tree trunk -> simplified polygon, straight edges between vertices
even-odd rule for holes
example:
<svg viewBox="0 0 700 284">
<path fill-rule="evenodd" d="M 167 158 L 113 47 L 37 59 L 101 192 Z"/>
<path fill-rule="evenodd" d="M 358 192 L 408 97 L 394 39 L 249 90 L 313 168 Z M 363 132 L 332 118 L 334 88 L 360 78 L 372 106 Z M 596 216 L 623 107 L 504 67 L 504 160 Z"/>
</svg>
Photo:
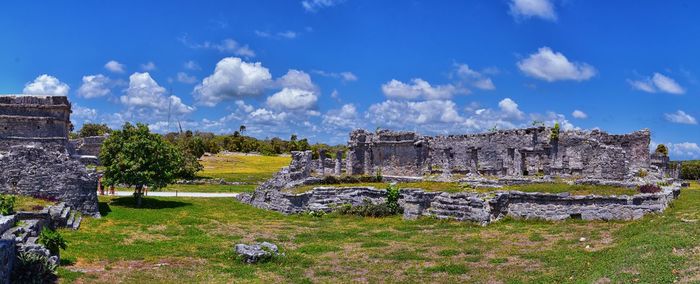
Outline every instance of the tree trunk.
<svg viewBox="0 0 700 284">
<path fill-rule="evenodd" d="M 137 207 L 141 207 L 142 203 L 143 189 L 143 185 L 136 185 L 134 195 L 136 199 L 136 205 Z"/>
</svg>

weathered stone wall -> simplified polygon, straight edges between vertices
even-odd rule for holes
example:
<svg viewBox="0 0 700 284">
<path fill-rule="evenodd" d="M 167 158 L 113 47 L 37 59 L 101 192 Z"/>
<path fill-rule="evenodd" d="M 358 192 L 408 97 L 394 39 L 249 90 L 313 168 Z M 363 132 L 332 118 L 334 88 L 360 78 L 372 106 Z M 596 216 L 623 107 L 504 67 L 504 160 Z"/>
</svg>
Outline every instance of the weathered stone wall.
<svg viewBox="0 0 700 284">
<path fill-rule="evenodd" d="M 75 139 L 70 140 L 70 143 L 74 150 L 74 153 L 78 155 L 99 156 L 100 150 L 102 145 L 108 136 L 106 134 L 105 136 L 101 136 L 87 137 Z"/>
<path fill-rule="evenodd" d="M 79 162 L 71 158 L 66 150 L 60 151 L 52 149 L 60 149 L 60 145 L 52 145 L 43 142 L 41 146 L 33 145 L 17 145 L 5 150 L 0 150 L 0 193 L 8 194 L 18 194 L 53 199 L 64 201 L 70 206 L 88 215 L 99 216 L 96 188 L 97 188 L 97 178 L 95 172 L 90 172 Z"/>
<path fill-rule="evenodd" d="M 71 128 L 70 117 L 70 104 L 66 96 L 0 96 L 0 138 L 15 137 L 26 137 L 30 138 L 41 137 L 60 137 L 67 138 Z"/>
<path fill-rule="evenodd" d="M 645 130 L 623 135 L 613 135 L 597 130 L 588 132 L 580 131 L 563 131 L 558 135 L 558 139 L 551 139 L 552 128 L 539 127 L 535 128 L 507 130 L 478 134 L 439 136 L 432 137 L 420 136 L 412 132 L 395 132 L 384 130 L 375 133 L 359 130 L 351 131 L 347 161 L 347 173 L 351 175 L 364 174 L 373 174 L 419 176 L 431 173 L 449 174 L 453 173 L 506 176 L 555 175 L 608 179 L 626 179 L 632 177 L 642 169 L 649 169 L 650 163 L 648 148 L 650 141 L 650 132 Z"/>
<path fill-rule="evenodd" d="M 66 96 L 0 96 L 0 193 L 20 194 L 64 201 L 72 207 L 88 215 L 99 216 L 96 193 L 97 177 L 93 172 L 88 172 L 84 165 L 72 157 L 76 155 L 68 140 L 68 135 L 71 125 L 70 121 L 71 105 Z"/>
<path fill-rule="evenodd" d="M 11 283 L 10 280 L 12 269 L 14 265 L 15 257 L 15 245 L 14 240 L 0 240 L 0 284 L 7 284 Z"/>
<path fill-rule="evenodd" d="M 399 202 L 404 209 L 404 219 L 414 219 L 421 216 L 430 216 L 442 219 L 451 219 L 487 224 L 506 216 L 525 219 L 560 220 L 571 218 L 589 220 L 635 220 L 646 214 L 663 212 L 672 200 L 680 194 L 680 187 L 676 185 L 667 187 L 660 193 L 648 194 L 639 194 L 631 196 L 602 196 L 596 195 L 572 196 L 567 193 L 560 194 L 530 193 L 515 191 L 498 191 L 491 195 L 467 192 L 452 193 L 440 192 L 428 192 L 418 189 L 401 189 Z M 331 211 L 337 206 L 345 204 L 360 205 L 368 201 L 374 204 L 386 202 L 386 191 L 368 187 L 318 187 L 305 193 L 295 194 L 278 191 L 257 191 L 251 195 L 240 195 L 240 199 L 257 207 L 289 214 L 311 211 Z"/>
</svg>

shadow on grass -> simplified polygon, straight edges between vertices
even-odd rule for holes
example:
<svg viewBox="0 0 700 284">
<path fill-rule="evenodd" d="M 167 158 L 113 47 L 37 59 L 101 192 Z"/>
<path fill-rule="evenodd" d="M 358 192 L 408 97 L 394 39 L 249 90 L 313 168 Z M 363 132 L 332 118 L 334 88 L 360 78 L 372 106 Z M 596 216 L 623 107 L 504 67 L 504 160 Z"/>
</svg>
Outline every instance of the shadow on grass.
<svg viewBox="0 0 700 284">
<path fill-rule="evenodd" d="M 113 199 L 110 203 L 110 205 L 125 207 L 129 208 L 144 209 L 156 209 L 177 208 L 186 206 L 190 206 L 193 204 L 184 202 L 176 201 L 163 200 L 145 197 L 142 199 L 142 203 L 141 207 L 136 207 L 136 201 L 134 197 L 118 197 L 120 198 Z"/>
<path fill-rule="evenodd" d="M 106 202 L 98 202 L 98 209 L 99 211 L 101 216 L 106 216 L 112 211 L 108 203 Z"/>
</svg>

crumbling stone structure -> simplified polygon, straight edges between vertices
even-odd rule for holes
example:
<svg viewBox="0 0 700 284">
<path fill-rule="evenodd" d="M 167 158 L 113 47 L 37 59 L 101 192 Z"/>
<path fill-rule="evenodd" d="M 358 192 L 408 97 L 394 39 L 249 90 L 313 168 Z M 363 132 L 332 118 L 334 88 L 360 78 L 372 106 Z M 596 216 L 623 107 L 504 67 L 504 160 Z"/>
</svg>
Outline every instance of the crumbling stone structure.
<svg viewBox="0 0 700 284">
<path fill-rule="evenodd" d="M 72 157 L 75 155 L 68 140 L 68 135 L 72 127 L 70 121 L 71 105 L 66 96 L 0 96 L 0 194 L 19 194 L 64 201 L 71 207 L 91 216 L 99 216 L 97 201 L 97 175 L 92 171 L 88 171 L 82 163 Z"/>
<path fill-rule="evenodd" d="M 348 175 L 372 175 L 376 174 L 402 176 L 421 176 L 434 173 L 506 176 L 524 176 L 549 175 L 621 180 L 633 177 L 643 170 L 650 171 L 650 156 L 649 151 L 650 133 L 647 129 L 623 135 L 613 135 L 597 130 L 589 131 L 563 131 L 557 135 L 552 134 L 553 128 L 538 127 L 525 129 L 503 130 L 489 133 L 442 136 L 421 136 L 413 132 L 399 132 L 384 130 L 373 133 L 363 130 L 356 130 L 350 133 L 349 148 L 346 167 Z"/>
<path fill-rule="evenodd" d="M 70 151 L 73 153 L 73 157 L 79 160 L 85 164 L 90 164 L 99 165 L 99 155 L 101 147 L 108 135 L 100 136 L 87 137 L 69 140 Z"/>
</svg>

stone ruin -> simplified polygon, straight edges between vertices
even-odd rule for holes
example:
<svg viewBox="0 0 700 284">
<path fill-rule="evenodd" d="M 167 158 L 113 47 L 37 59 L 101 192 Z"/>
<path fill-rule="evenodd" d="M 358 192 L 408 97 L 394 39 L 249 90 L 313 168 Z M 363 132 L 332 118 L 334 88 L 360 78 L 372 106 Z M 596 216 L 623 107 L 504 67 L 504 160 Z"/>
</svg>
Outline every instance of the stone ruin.
<svg viewBox="0 0 700 284">
<path fill-rule="evenodd" d="M 39 96 L 5 95 L 0 97 L 0 194 L 16 194 L 63 201 L 69 206 L 87 215 L 99 217 L 97 197 L 97 176 L 95 172 L 87 169 L 78 159 L 80 155 L 75 153 L 73 145 L 67 139 L 72 126 L 70 121 L 71 105 L 66 96 Z"/>
<path fill-rule="evenodd" d="M 348 144 L 349 149 L 346 162 L 347 175 L 372 175 L 377 174 L 399 176 L 422 176 L 432 174 L 450 175 L 454 174 L 521 177 L 526 176 L 552 176 L 623 180 L 633 178 L 643 172 L 656 175 L 660 178 L 669 173 L 664 168 L 652 167 L 649 153 L 650 133 L 647 129 L 623 135 L 613 135 L 597 130 L 589 131 L 563 131 L 554 136 L 552 128 L 538 127 L 532 128 L 496 131 L 488 133 L 444 136 L 421 136 L 413 132 L 398 132 L 383 130 L 373 133 L 361 129 L 351 132 Z"/>
<path fill-rule="evenodd" d="M 570 184 L 589 184 L 634 187 L 650 183 L 668 184 L 658 193 L 623 196 L 572 196 L 568 194 L 527 193 L 516 191 L 496 191 L 486 194 L 470 192 L 427 192 L 417 188 L 401 189 L 399 202 L 404 209 L 404 218 L 411 219 L 422 216 L 471 221 L 487 224 L 506 216 L 529 219 L 560 220 L 570 218 L 590 220 L 631 220 L 641 218 L 644 214 L 662 212 L 680 193 L 680 183 L 676 182 L 681 164 L 670 162 L 667 157 L 649 153 L 650 135 L 649 129 L 622 135 L 613 135 L 597 130 L 589 131 L 563 131 L 554 136 L 550 127 L 533 128 L 497 131 L 491 133 L 429 137 L 410 132 L 398 132 L 383 130 L 372 133 L 362 130 L 351 131 L 346 160 L 342 160 L 342 152 L 337 153 L 335 159 L 326 158 L 324 153 L 320 151 L 318 160 L 313 160 L 311 151 L 293 152 L 290 166 L 284 168 L 250 194 L 239 194 L 238 199 L 257 207 L 289 214 L 310 211 L 330 211 L 336 206 L 344 204 L 360 205 L 367 201 L 376 204 L 386 201 L 386 191 L 367 187 L 319 187 L 297 195 L 284 190 L 295 186 L 324 183 L 328 176 L 341 176 L 344 164 L 346 176 L 382 176 L 384 181 L 455 181 L 474 187 L 501 187 L 505 185 L 536 183 L 554 183 L 556 178 L 562 178 Z"/>
</svg>

